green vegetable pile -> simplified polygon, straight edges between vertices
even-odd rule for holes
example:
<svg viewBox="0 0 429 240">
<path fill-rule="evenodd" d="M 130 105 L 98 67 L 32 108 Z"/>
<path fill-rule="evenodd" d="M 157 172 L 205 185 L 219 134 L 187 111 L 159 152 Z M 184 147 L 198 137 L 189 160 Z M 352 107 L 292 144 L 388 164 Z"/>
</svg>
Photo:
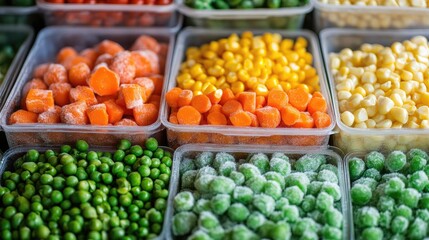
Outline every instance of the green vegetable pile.
<svg viewBox="0 0 429 240">
<path fill-rule="evenodd" d="M 35 5 L 35 1 L 33 0 L 0 0 L 0 6 L 11 6 L 26 7 Z"/>
<path fill-rule="evenodd" d="M 249 9 L 262 8 L 275 9 L 282 8 L 297 7 L 306 5 L 310 1 L 306 0 L 186 0 L 185 4 L 191 8 L 200 9 Z"/>
<path fill-rule="evenodd" d="M 0 46 L 0 84 L 3 82 L 7 72 L 11 64 L 16 53 L 13 47 L 9 45 L 2 45 L 4 46 Z"/>
<path fill-rule="evenodd" d="M 115 153 L 90 151 L 87 143 L 82 140 L 77 141 L 74 149 L 68 145 L 62 146 L 59 153 L 49 149 L 43 153 L 30 149 L 26 154 L 15 161 L 13 170 L 4 172 L 1 179 L 0 196 L 1 201 L 0 210 L 0 239 L 6 240 L 11 239 L 93 239 L 151 239 L 157 237 L 161 231 L 168 194 L 168 189 L 172 162 L 171 153 L 160 148 L 156 139 L 150 138 L 145 143 L 145 149 L 138 145 L 133 145 L 127 140 L 121 140 Z"/>
</svg>

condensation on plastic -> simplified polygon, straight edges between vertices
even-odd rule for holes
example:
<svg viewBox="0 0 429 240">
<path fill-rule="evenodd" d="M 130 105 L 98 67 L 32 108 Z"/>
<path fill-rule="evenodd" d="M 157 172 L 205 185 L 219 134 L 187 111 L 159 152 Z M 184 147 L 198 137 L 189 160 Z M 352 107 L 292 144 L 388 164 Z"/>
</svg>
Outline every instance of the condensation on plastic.
<svg viewBox="0 0 429 240">
<path fill-rule="evenodd" d="M 45 19 L 47 25 L 63 25 L 86 26 L 100 26 L 109 27 L 116 26 L 139 27 L 166 27 L 175 32 L 179 31 L 182 25 L 183 17 L 176 12 L 177 7 L 174 1 L 168 5 L 144 5 L 122 4 L 72 4 L 68 3 L 64 4 L 55 4 L 47 2 L 44 0 L 37 0 L 38 7 L 43 11 Z"/>
<path fill-rule="evenodd" d="M 200 10 L 189 7 L 184 3 L 184 0 L 177 0 L 178 8 L 182 14 L 189 18 L 189 23 L 195 26 L 207 28 L 216 28 L 220 29 L 229 28 L 250 28 L 254 29 L 257 28 L 261 29 L 266 28 L 289 29 L 300 29 L 304 23 L 305 14 L 309 13 L 313 8 L 313 3 L 311 2 L 303 6 L 290 8 L 268 9 L 267 8 L 261 9 L 250 9 L 242 10 L 244 9 L 210 10 Z"/>
<path fill-rule="evenodd" d="M 332 133 L 336 122 L 332 121 L 329 127 L 321 129 L 304 129 L 282 128 L 265 128 L 224 126 L 202 125 L 194 126 L 173 124 L 168 121 L 170 110 L 164 99 L 165 94 L 171 89 L 176 86 L 176 77 L 179 71 L 180 65 L 185 58 L 185 52 L 188 47 L 193 46 L 199 46 L 205 43 L 227 37 L 233 33 L 239 33 L 242 31 L 232 30 L 208 30 L 193 28 L 187 28 L 180 33 L 176 45 L 172 66 L 167 85 L 165 87 L 161 104 L 161 122 L 167 129 L 167 135 L 169 146 L 175 148 L 181 145 L 192 143 L 242 144 L 295 145 L 303 146 L 328 145 L 329 137 Z M 330 95 L 325 77 L 317 38 L 314 33 L 306 30 L 298 31 L 262 30 L 254 31 L 255 34 L 259 35 L 265 32 L 280 33 L 282 37 L 295 39 L 300 36 L 308 40 L 308 50 L 313 56 L 313 64 L 318 73 L 321 87 L 321 92 L 327 101 L 328 107 L 328 113 L 332 120 L 335 119 L 330 99 Z"/>
<path fill-rule="evenodd" d="M 90 145 L 113 145 L 120 139 L 126 138 L 135 143 L 140 143 L 152 136 L 162 143 L 162 132 L 163 128 L 159 116 L 156 122 L 148 126 L 104 126 L 82 125 L 54 124 L 21 124 L 9 125 L 8 120 L 13 111 L 19 108 L 21 97 L 21 91 L 26 82 L 32 78 L 32 74 L 35 67 L 40 64 L 50 62 L 54 62 L 57 53 L 62 47 L 71 46 L 80 50 L 91 47 L 105 39 L 116 41 L 127 49 L 140 35 L 145 34 L 152 36 L 162 42 L 169 44 L 169 52 L 166 61 L 166 68 L 164 73 L 165 79 L 170 69 L 170 65 L 174 44 L 175 34 L 168 29 L 154 28 L 99 28 L 77 27 L 49 27 L 44 29 L 40 32 L 32 49 L 28 56 L 18 77 L 15 85 L 6 101 L 3 109 L 0 115 L 0 123 L 4 130 L 10 147 L 20 145 L 46 145 L 72 143 L 79 139 L 85 139 Z M 167 80 L 164 80 L 163 88 L 165 88 Z"/>
<path fill-rule="evenodd" d="M 13 85 L 17 75 L 22 65 L 29 50 L 34 37 L 34 32 L 32 28 L 28 26 L 22 25 L 0 25 L 0 36 L 7 38 L 7 42 L 11 44 L 21 43 L 21 45 L 17 51 L 15 56 L 9 67 L 9 68 L 4 78 L 3 82 L 0 83 L 0 112 L 9 92 Z"/>
<path fill-rule="evenodd" d="M 7 170 L 13 168 L 13 163 L 20 157 L 24 156 L 25 153 L 32 149 L 39 151 L 40 153 L 44 152 L 48 150 L 60 149 L 59 145 L 51 146 L 47 147 L 43 146 L 28 146 L 22 147 L 24 146 L 15 147 L 11 148 L 5 152 L 2 157 L 2 153 L 0 150 L 0 187 L 3 173 Z M 90 151 L 95 151 L 114 152 L 115 150 L 114 148 L 104 147 L 91 147 Z M 170 148 L 161 146 L 160 148 L 173 154 L 174 150 Z M 167 210 L 164 214 L 164 219 L 163 226 L 167 225 L 169 221 L 166 217 L 167 215 Z M 162 233 L 155 239 L 160 240 L 165 239 L 162 237 L 164 233 L 160 232 Z M 171 186 L 172 180 L 170 179 L 169 189 Z"/>
<path fill-rule="evenodd" d="M 342 123 L 340 116 L 339 107 L 334 76 L 333 76 L 330 68 L 329 53 L 338 52 L 345 48 L 356 50 L 364 43 L 379 44 L 386 46 L 398 41 L 403 41 L 419 35 L 429 38 L 429 30 L 398 30 L 380 31 L 362 30 L 340 29 L 325 29 L 320 34 L 321 46 L 332 98 L 333 107 L 335 112 L 335 117 L 338 133 L 333 136 L 334 144 L 345 152 L 380 150 L 385 151 L 400 150 L 405 151 L 417 147 L 425 150 L 429 150 L 429 130 L 425 129 L 412 129 L 408 128 L 396 129 L 365 129 L 349 127 Z"/>
<path fill-rule="evenodd" d="M 195 157 L 198 153 L 205 152 L 214 152 L 212 153 L 225 152 L 234 155 L 237 161 L 242 156 L 254 153 L 262 153 L 271 154 L 277 152 L 282 152 L 288 156 L 299 157 L 308 154 L 322 154 L 329 157 L 329 163 L 337 166 L 339 182 L 342 197 L 341 200 L 341 210 L 343 215 L 343 219 L 347 219 L 349 212 L 349 207 L 344 176 L 344 166 L 342 162 L 341 151 L 338 149 L 326 146 L 322 147 L 306 147 L 284 146 L 274 146 L 244 145 L 239 146 L 229 145 L 206 144 L 190 144 L 179 147 L 175 152 L 174 155 L 171 179 L 170 181 L 168 202 L 167 207 L 166 217 L 170 221 L 164 221 L 163 232 L 162 237 L 168 240 L 175 239 L 171 231 L 172 225 L 172 220 L 174 213 L 174 198 L 179 191 L 180 181 L 180 177 L 179 169 L 181 160 L 185 157 Z M 343 221 L 343 240 L 349 239 L 349 228 L 347 221 Z"/>
<path fill-rule="evenodd" d="M 373 29 L 393 29 L 416 28 L 422 28 L 429 27 L 429 8 L 405 7 L 375 6 L 338 5 L 328 4 L 322 3 L 318 0 L 312 0 L 315 7 L 315 16 L 314 21 L 316 29 L 320 30 L 331 27 L 346 28 Z"/>
</svg>

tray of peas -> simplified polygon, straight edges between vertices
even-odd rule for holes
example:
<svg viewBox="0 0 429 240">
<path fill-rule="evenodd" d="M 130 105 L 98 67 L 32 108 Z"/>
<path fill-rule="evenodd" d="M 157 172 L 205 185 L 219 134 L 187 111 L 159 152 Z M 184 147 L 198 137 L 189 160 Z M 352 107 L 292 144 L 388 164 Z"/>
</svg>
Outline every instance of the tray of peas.
<svg viewBox="0 0 429 240">
<path fill-rule="evenodd" d="M 347 210 L 341 157 L 332 149 L 317 147 L 264 147 L 253 145 L 243 145 L 239 147 L 228 145 L 218 145 L 196 144 L 182 146 L 176 150 L 175 154 L 168 200 L 167 219 L 163 228 L 165 239 L 330 239 L 348 239 L 347 226 L 344 222 Z"/>
<path fill-rule="evenodd" d="M 5 24 L 29 24 L 34 17 L 33 15 L 37 13 L 38 10 L 34 0 L 0 0 L 0 23 Z"/>
<path fill-rule="evenodd" d="M 34 33 L 31 27 L 23 25 L 4 25 L 0 27 L 0 110 L 3 106 L 4 102 L 6 99 L 9 91 L 12 86 L 18 72 L 21 67 L 27 53 L 34 37 Z"/>
<path fill-rule="evenodd" d="M 156 139 L 150 138 L 142 145 L 133 145 L 127 140 L 121 140 L 116 148 L 106 148 L 90 147 L 86 141 L 78 140 L 74 146 L 64 145 L 57 147 L 20 147 L 12 148 L 5 153 L 0 164 L 0 196 L 2 203 L 0 210 L 0 239 L 100 239 L 162 239 L 161 231 L 165 217 L 172 162 L 172 150 L 166 147 L 159 147 Z"/>
</svg>

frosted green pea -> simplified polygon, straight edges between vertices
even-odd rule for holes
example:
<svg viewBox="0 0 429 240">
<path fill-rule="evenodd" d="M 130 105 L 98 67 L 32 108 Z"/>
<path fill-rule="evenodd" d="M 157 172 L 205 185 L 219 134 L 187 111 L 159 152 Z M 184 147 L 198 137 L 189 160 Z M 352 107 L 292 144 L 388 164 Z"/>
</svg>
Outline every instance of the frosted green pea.
<svg viewBox="0 0 429 240">
<path fill-rule="evenodd" d="M 410 239 L 422 239 L 427 236 L 427 232 L 428 226 L 427 222 L 426 222 L 420 218 L 416 218 L 413 223 L 409 226 L 407 237 Z"/>
<path fill-rule="evenodd" d="M 377 227 L 369 227 L 371 228 L 367 228 L 362 231 L 362 239 L 369 240 L 382 240 L 383 238 L 383 233 L 382 229 L 381 229 Z"/>
<path fill-rule="evenodd" d="M 323 183 L 319 181 L 315 181 L 311 182 L 308 186 L 307 194 L 309 194 L 315 196 L 319 194 L 317 193 L 319 193 L 321 189 L 324 184 L 325 183 Z"/>
<path fill-rule="evenodd" d="M 264 215 L 259 212 L 256 211 L 252 213 L 248 216 L 246 223 L 247 227 L 248 227 L 253 230 L 256 230 L 265 223 L 266 219 Z"/>
<path fill-rule="evenodd" d="M 194 213 L 199 214 L 204 211 L 210 211 L 211 209 L 210 205 L 210 201 L 202 198 L 197 200 L 195 206 L 193 208 L 193 212 L 196 212 Z"/>
<path fill-rule="evenodd" d="M 308 196 L 305 196 L 301 204 L 301 206 L 302 210 L 306 212 L 310 212 L 314 210 L 315 208 L 316 203 L 316 199 L 315 197 L 311 195 L 306 195 Z"/>
<path fill-rule="evenodd" d="M 413 157 L 412 157 L 409 163 L 409 171 L 412 173 L 417 172 L 415 171 L 423 170 L 423 169 L 427 164 L 427 159 L 423 158 L 419 156 L 415 156 Z"/>
<path fill-rule="evenodd" d="M 358 210 L 358 212 L 359 212 L 357 221 L 361 227 L 374 227 L 378 225 L 378 220 L 379 222 L 380 215 L 377 209 L 373 207 L 364 207 Z"/>
<path fill-rule="evenodd" d="M 320 181 L 325 182 L 338 183 L 338 179 L 337 175 L 333 172 L 329 170 L 323 170 L 318 173 L 317 180 Z"/>
<path fill-rule="evenodd" d="M 402 216 L 409 220 L 412 220 L 413 218 L 413 213 L 412 209 L 405 205 L 400 205 L 400 206 L 396 208 L 394 212 L 394 216 Z"/>
<path fill-rule="evenodd" d="M 222 176 L 216 176 L 210 183 L 209 188 L 212 193 L 230 193 L 234 190 L 235 186 L 235 185 L 234 181 L 229 178 Z"/>
<path fill-rule="evenodd" d="M 232 229 L 231 234 L 233 240 L 247 239 L 252 240 L 258 239 L 257 235 L 252 231 L 247 228 L 246 226 L 242 225 L 237 225 Z"/>
<path fill-rule="evenodd" d="M 410 159 L 411 159 L 417 156 L 424 159 L 429 160 L 428 154 L 424 151 L 420 149 L 414 148 L 412 149 L 410 149 L 407 153 L 407 158 Z"/>
<path fill-rule="evenodd" d="M 202 211 L 199 216 L 198 225 L 199 227 L 207 230 L 212 229 L 220 225 L 219 221 L 215 215 L 209 211 Z"/>
<path fill-rule="evenodd" d="M 367 169 L 368 168 L 373 168 L 379 171 L 380 171 L 383 169 L 385 161 L 385 158 L 383 154 L 379 152 L 375 151 L 372 151 L 365 156 L 365 161 Z"/>
<path fill-rule="evenodd" d="M 322 228 L 322 237 L 323 239 L 338 240 L 342 239 L 342 231 L 340 229 L 336 228 L 326 225 Z"/>
<path fill-rule="evenodd" d="M 425 188 L 425 187 L 429 185 L 429 179 L 425 172 L 423 171 L 416 171 L 418 172 L 414 172 L 409 178 L 409 179 L 408 183 L 410 187 L 415 189 L 420 192 L 422 192 Z"/>
<path fill-rule="evenodd" d="M 292 223 L 296 222 L 299 218 L 299 210 L 297 206 L 293 205 L 287 205 L 282 208 L 283 214 L 285 221 Z"/>
<path fill-rule="evenodd" d="M 429 220 L 429 210 L 425 209 L 420 209 L 416 211 L 416 217 L 421 218 L 423 221 L 428 222 Z"/>
<path fill-rule="evenodd" d="M 211 239 L 216 240 L 221 240 L 225 239 L 225 231 L 223 227 L 219 225 L 219 226 L 216 227 L 208 230 L 207 233 Z"/>
<path fill-rule="evenodd" d="M 381 211 L 393 211 L 395 206 L 395 201 L 392 197 L 386 196 L 381 196 L 378 201 L 377 208 Z"/>
<path fill-rule="evenodd" d="M 306 193 L 307 191 L 308 185 L 310 184 L 310 180 L 309 179 L 305 173 L 297 172 L 293 173 L 292 173 L 286 177 L 285 182 L 286 180 L 286 186 L 296 186 L 300 188 L 303 193 Z"/>
<path fill-rule="evenodd" d="M 263 191 L 266 181 L 265 177 L 260 175 L 258 175 L 246 181 L 245 185 L 251 189 L 255 193 L 260 193 Z"/>
<path fill-rule="evenodd" d="M 281 174 L 277 172 L 271 171 L 269 171 L 263 175 L 266 179 L 267 180 L 271 180 L 275 181 L 280 184 L 280 186 L 283 190 L 285 186 L 285 180 L 284 175 Z"/>
<path fill-rule="evenodd" d="M 194 184 L 195 189 L 196 189 L 201 193 L 206 193 L 210 191 L 210 185 L 212 181 L 212 180 L 216 178 L 216 176 L 210 175 L 202 175 L 201 177 L 197 178 Z"/>
<path fill-rule="evenodd" d="M 399 151 L 392 151 L 387 157 L 385 163 L 387 169 L 391 172 L 397 172 L 399 171 L 405 166 L 406 162 L 406 156 L 403 152 Z"/>
<path fill-rule="evenodd" d="M 172 230 L 174 235 L 177 236 L 183 236 L 191 232 L 194 227 L 197 223 L 197 218 L 195 214 L 191 212 L 180 212 L 176 214 L 175 214 L 172 220 Z"/>
<path fill-rule="evenodd" d="M 265 182 L 263 190 L 263 193 L 269 196 L 270 196 L 276 200 L 280 198 L 282 195 L 282 190 L 280 184 L 275 181 L 269 180 Z"/>
<path fill-rule="evenodd" d="M 233 180 L 234 181 L 236 185 L 241 185 L 245 182 L 245 178 L 243 174 L 241 172 L 233 171 L 232 171 L 229 176 L 229 178 Z"/>
<path fill-rule="evenodd" d="M 377 181 L 380 181 L 381 179 L 381 175 L 379 171 L 377 169 L 373 168 L 369 168 L 365 170 L 362 176 L 364 177 L 371 178 Z"/>
<path fill-rule="evenodd" d="M 277 223 L 276 223 L 272 230 L 270 235 L 272 240 L 277 240 L 290 239 L 291 237 L 291 229 L 290 225 L 286 222 L 279 222 Z"/>
<path fill-rule="evenodd" d="M 198 171 L 196 178 L 199 178 L 204 175 L 208 175 L 217 176 L 217 173 L 215 169 L 209 166 L 205 166 L 205 167 L 200 168 Z"/>
<path fill-rule="evenodd" d="M 223 176 L 228 176 L 232 173 L 230 172 L 236 171 L 236 163 L 231 161 L 230 161 L 223 163 L 219 168 L 219 174 Z"/>
<path fill-rule="evenodd" d="M 316 203 L 316 208 L 319 210 L 324 211 L 332 207 L 333 207 L 334 200 L 333 197 L 328 194 L 324 192 L 322 192 L 317 196 Z"/>
<path fill-rule="evenodd" d="M 276 201 L 275 210 L 282 210 L 284 206 L 288 206 L 289 204 L 289 200 L 286 198 L 282 197 Z"/>
<path fill-rule="evenodd" d="M 377 188 L 378 182 L 372 178 L 364 177 L 361 178 L 356 180 L 355 180 L 352 185 L 362 184 L 367 186 L 368 187 L 373 191 Z"/>
<path fill-rule="evenodd" d="M 320 166 L 326 162 L 326 158 L 324 155 L 316 154 L 308 154 L 299 158 L 296 162 L 294 166 L 295 169 L 300 172 L 316 172 L 319 168 Z"/>
<path fill-rule="evenodd" d="M 299 205 L 300 205 L 303 199 L 304 195 L 304 194 L 299 187 L 295 186 L 291 186 L 291 187 L 286 188 L 283 193 L 283 196 L 289 200 L 290 204 Z"/>
<path fill-rule="evenodd" d="M 329 182 L 324 182 L 322 186 L 320 191 L 328 193 L 330 195 L 334 198 L 334 201 L 337 201 L 341 199 L 341 192 L 340 188 L 337 184 Z"/>
<path fill-rule="evenodd" d="M 392 220 L 391 225 L 391 231 L 394 233 L 404 233 L 408 227 L 409 223 L 408 219 L 404 217 L 400 216 L 397 216 Z"/>
<path fill-rule="evenodd" d="M 202 230 L 198 230 L 193 233 L 191 233 L 193 234 L 186 239 L 190 240 L 211 240 L 211 238 L 207 233 Z"/>
<path fill-rule="evenodd" d="M 247 204 L 251 202 L 253 197 L 253 192 L 250 188 L 243 186 L 237 186 L 234 190 L 232 194 L 232 197 L 235 202 L 239 202 L 245 204 Z"/>
<path fill-rule="evenodd" d="M 249 163 L 253 164 L 254 166 L 258 168 L 260 173 L 264 174 L 265 172 L 269 171 L 270 167 L 270 164 L 269 159 L 267 155 L 263 153 L 259 153 L 252 155 L 249 160 Z"/>
<path fill-rule="evenodd" d="M 399 178 L 397 177 L 393 177 L 386 182 L 386 185 L 384 191 L 386 194 L 393 197 L 398 195 L 399 194 L 403 191 L 405 187 L 405 183 Z"/>
<path fill-rule="evenodd" d="M 184 189 L 188 188 L 192 188 L 194 187 L 195 179 L 196 181 L 197 171 L 195 170 L 190 170 L 181 175 L 181 188 Z"/>
<path fill-rule="evenodd" d="M 279 152 L 275 152 L 277 153 L 273 153 L 271 156 L 271 160 L 275 158 L 279 158 L 287 162 L 291 161 L 290 160 L 289 157 L 285 155 L 286 154 Z"/>
<path fill-rule="evenodd" d="M 306 232 L 317 232 L 318 230 L 317 224 L 313 219 L 309 218 L 306 217 L 306 218 L 299 219 L 294 225 L 293 227 L 293 231 L 294 235 L 300 236 L 304 234 Z"/>
<path fill-rule="evenodd" d="M 343 216 L 341 212 L 334 208 L 330 208 L 324 212 L 324 217 L 327 224 L 333 227 L 340 228 L 341 228 L 342 224 Z"/>
<path fill-rule="evenodd" d="M 229 219 L 235 222 L 242 222 L 246 220 L 250 213 L 246 206 L 240 203 L 233 203 L 229 208 L 227 212 Z"/>
<path fill-rule="evenodd" d="M 213 161 L 213 167 L 216 169 L 220 169 L 221 166 L 227 162 L 231 162 L 235 163 L 235 158 L 231 154 L 223 152 L 218 152 L 220 153 L 216 153 L 216 154 Z"/>
<path fill-rule="evenodd" d="M 371 199 L 372 197 L 372 193 L 370 188 L 365 185 L 361 184 L 355 184 L 351 189 L 351 194 L 352 202 L 355 204 L 360 205 L 364 205 L 368 203 Z"/>
<path fill-rule="evenodd" d="M 196 168 L 195 164 L 193 159 L 187 158 L 185 158 L 181 160 L 179 167 L 179 171 L 180 175 L 182 175 L 187 172 L 191 170 L 195 170 Z"/>
<path fill-rule="evenodd" d="M 260 173 L 259 169 L 255 166 L 249 163 L 244 163 L 239 166 L 239 172 L 241 172 L 244 176 L 246 180 L 248 180 L 258 176 L 260 176 L 261 173 Z"/>
<path fill-rule="evenodd" d="M 401 193 L 400 198 L 400 202 L 405 205 L 411 208 L 416 208 L 418 205 L 419 200 L 421 195 L 416 189 L 410 188 L 405 188 Z"/>
<path fill-rule="evenodd" d="M 202 168 L 206 166 L 208 166 L 212 164 L 214 158 L 214 154 L 211 152 L 203 152 L 199 154 L 198 154 L 196 158 L 195 159 L 195 164 L 197 168 Z"/>
<path fill-rule="evenodd" d="M 218 194 L 211 199 L 211 208 L 214 214 L 221 215 L 227 211 L 231 203 L 231 199 L 230 195 L 226 194 Z"/>
<path fill-rule="evenodd" d="M 175 210 L 179 212 L 184 211 L 188 211 L 192 209 L 194 205 L 195 201 L 192 193 L 187 191 L 185 191 L 177 194 L 174 198 L 174 206 Z"/>
<path fill-rule="evenodd" d="M 252 202 L 254 207 L 266 216 L 268 216 L 274 211 L 275 207 L 275 202 L 273 198 L 264 194 L 258 194 L 256 195 L 255 195 Z"/>
<path fill-rule="evenodd" d="M 390 228 L 391 220 L 392 222 L 392 216 L 391 212 L 387 211 L 380 213 L 379 224 L 378 222 L 379 226 L 380 226 L 387 229 L 388 228 Z"/>
<path fill-rule="evenodd" d="M 291 167 L 290 163 L 280 158 L 272 158 L 270 161 L 270 171 L 276 172 L 285 176 L 291 173 Z"/>
</svg>

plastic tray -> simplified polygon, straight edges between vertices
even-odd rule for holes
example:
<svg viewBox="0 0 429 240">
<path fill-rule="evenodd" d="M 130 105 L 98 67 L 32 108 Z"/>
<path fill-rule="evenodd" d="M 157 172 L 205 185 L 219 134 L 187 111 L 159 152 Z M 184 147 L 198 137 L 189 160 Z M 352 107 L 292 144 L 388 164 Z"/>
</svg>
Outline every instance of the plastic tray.
<svg viewBox="0 0 429 240">
<path fill-rule="evenodd" d="M 219 152 L 226 152 L 238 156 L 251 153 L 264 153 L 268 154 L 276 152 L 281 152 L 287 155 L 299 156 L 307 154 L 313 154 L 317 153 L 329 156 L 331 160 L 330 163 L 336 165 L 338 168 L 338 177 L 342 196 L 341 201 L 341 206 L 343 215 L 343 219 L 346 220 L 348 216 L 348 208 L 349 206 L 346 191 L 344 177 L 344 172 L 342 160 L 336 149 L 327 147 L 304 147 L 282 146 L 270 146 L 248 145 L 239 146 L 210 144 L 189 144 L 191 145 L 186 145 L 179 148 L 175 151 L 173 162 L 171 182 L 169 190 L 169 194 L 167 210 L 167 218 L 171 221 L 165 221 L 163 228 L 163 235 L 165 239 L 173 239 L 171 228 L 172 219 L 174 214 L 173 204 L 174 198 L 178 192 L 180 179 L 179 170 L 181 160 L 185 157 L 195 157 L 198 153 L 208 151 L 216 153 Z M 343 240 L 349 239 L 348 222 L 344 220 L 343 224 Z"/>
<path fill-rule="evenodd" d="M 116 41 L 127 48 L 142 34 L 147 34 L 153 36 L 158 40 L 169 44 L 169 52 L 166 61 L 165 78 L 169 71 L 173 46 L 174 46 L 174 34 L 167 29 L 150 28 L 146 29 L 142 28 L 101 28 L 71 27 L 48 27 L 41 31 L 19 75 L 14 88 L 6 101 L 3 111 L 0 114 L 0 122 L 5 132 L 10 147 L 18 145 L 45 145 L 71 143 L 79 139 L 86 139 L 90 145 L 114 145 L 119 139 L 126 138 L 136 143 L 141 142 L 151 136 L 156 137 L 159 141 L 163 140 L 161 132 L 163 128 L 159 119 L 154 124 L 147 126 L 136 127 L 122 126 L 102 126 L 80 125 L 54 124 L 26 124 L 8 125 L 8 119 L 12 112 L 18 108 L 21 97 L 21 90 L 27 81 L 31 79 L 33 70 L 38 64 L 54 61 L 56 55 L 60 48 L 67 46 L 71 46 L 81 50 L 87 47 L 91 47 L 105 39 Z M 167 81 L 165 79 L 164 87 Z"/>
<path fill-rule="evenodd" d="M 263 144 L 286 145 L 327 145 L 331 134 L 335 124 L 333 120 L 329 127 L 323 129 L 319 129 L 267 128 L 243 127 L 202 125 L 200 126 L 194 126 L 173 124 L 168 121 L 169 111 L 170 110 L 165 101 L 162 101 L 161 108 L 161 119 L 162 123 L 167 129 L 167 134 L 169 146 L 173 147 L 177 147 L 184 144 L 193 143 L 241 144 Z M 179 34 L 169 78 L 168 84 L 164 90 L 164 95 L 169 90 L 176 86 L 176 77 L 179 71 L 180 65 L 184 59 L 186 49 L 190 46 L 200 45 L 209 41 L 229 36 L 230 34 L 240 32 L 236 30 L 208 30 L 192 28 L 187 28 Z M 334 120 L 332 107 L 330 101 L 330 97 L 322 65 L 317 38 L 314 33 L 306 30 L 300 31 L 259 30 L 253 32 L 256 34 L 261 34 L 265 32 L 271 32 L 278 33 L 285 37 L 294 39 L 301 36 L 307 39 L 309 43 L 309 50 L 313 55 L 313 64 L 319 76 L 321 87 L 321 92 L 327 100 L 328 106 L 328 113 Z"/>
<path fill-rule="evenodd" d="M 53 149 L 58 149 L 61 147 L 59 146 L 42 147 L 40 146 L 22 146 L 18 147 L 15 147 L 11 148 L 5 152 L 2 157 L 2 153 L 0 150 L 0 187 L 3 173 L 7 170 L 13 167 L 13 162 L 17 159 L 22 156 L 28 151 L 32 149 L 34 149 L 40 152 L 45 152 L 46 150 Z M 114 148 L 100 147 L 95 147 L 91 149 L 94 150 L 114 152 Z M 167 216 L 167 211 L 165 211 L 164 218 L 163 226 L 167 225 L 168 223 L 166 222 L 169 222 L 165 216 Z M 166 147 L 160 147 L 163 149 L 172 153 L 174 152 L 173 149 Z M 163 236 L 163 232 L 161 232 L 161 234 L 155 239 L 160 240 L 164 239 Z M 172 183 L 172 179 L 170 179 L 169 189 L 173 184 Z"/>
<path fill-rule="evenodd" d="M 416 28 L 423 28 L 429 26 L 429 8 L 403 7 L 373 6 L 340 5 L 327 4 L 322 3 L 318 0 L 311 0 L 314 2 L 315 10 L 315 15 L 314 22 L 318 30 L 329 27 L 371 29 L 393 29 Z"/>
<path fill-rule="evenodd" d="M 338 29 L 327 29 L 320 32 L 321 44 L 326 70 L 330 86 L 337 126 L 339 133 L 334 135 L 334 145 L 342 149 L 344 152 L 380 150 L 384 151 L 401 150 L 405 151 L 411 148 L 417 147 L 425 150 L 429 150 L 429 130 L 425 129 L 362 129 L 349 127 L 341 122 L 334 77 L 331 72 L 329 66 L 329 53 L 334 52 L 338 52 L 344 48 L 356 49 L 364 43 L 376 43 L 384 45 L 389 45 L 397 41 L 401 41 L 412 38 L 413 36 L 422 35 L 429 38 L 429 30 L 399 30 L 381 31 L 360 30 Z"/>
<path fill-rule="evenodd" d="M 165 5 L 161 6 L 157 5 L 108 4 L 55 4 L 47 2 L 44 0 L 37 0 L 38 7 L 43 11 L 45 19 L 47 25 L 63 25 L 86 26 L 102 26 L 109 27 L 116 26 L 139 27 L 167 27 L 176 32 L 181 28 L 182 22 L 182 16 L 176 12 L 176 6 L 174 2 L 169 5 Z"/>
<path fill-rule="evenodd" d="M 305 16 L 308 13 L 313 9 L 313 4 L 310 2 L 304 6 L 291 8 L 269 9 L 262 9 L 242 10 L 238 9 L 224 10 L 198 10 L 187 6 L 184 2 L 184 0 L 177 0 L 178 8 L 180 12 L 188 18 L 188 23 L 191 25 L 206 28 L 216 28 L 220 29 L 229 28 L 249 28 L 253 29 L 257 28 L 262 29 L 272 28 L 283 29 L 298 29 L 302 28 Z"/>
<path fill-rule="evenodd" d="M 34 6 L 27 6 L 23 7 L 15 6 L 0 6 L 0 23 L 3 24 L 25 24 L 32 25 L 34 19 L 36 19 L 35 13 L 36 15 L 38 11 L 37 5 L 32 5 Z"/>
<path fill-rule="evenodd" d="M 6 74 L 2 83 L 0 83 L 0 110 L 1 110 L 11 87 L 13 86 L 16 76 L 21 68 L 22 64 L 25 59 L 26 55 L 29 50 L 34 37 L 34 32 L 32 28 L 28 26 L 22 25 L 2 25 L 0 28 L 0 34 L 7 39 L 6 41 L 11 44 L 19 43 L 20 45 L 19 49 L 17 49 L 16 54 Z"/>
</svg>

